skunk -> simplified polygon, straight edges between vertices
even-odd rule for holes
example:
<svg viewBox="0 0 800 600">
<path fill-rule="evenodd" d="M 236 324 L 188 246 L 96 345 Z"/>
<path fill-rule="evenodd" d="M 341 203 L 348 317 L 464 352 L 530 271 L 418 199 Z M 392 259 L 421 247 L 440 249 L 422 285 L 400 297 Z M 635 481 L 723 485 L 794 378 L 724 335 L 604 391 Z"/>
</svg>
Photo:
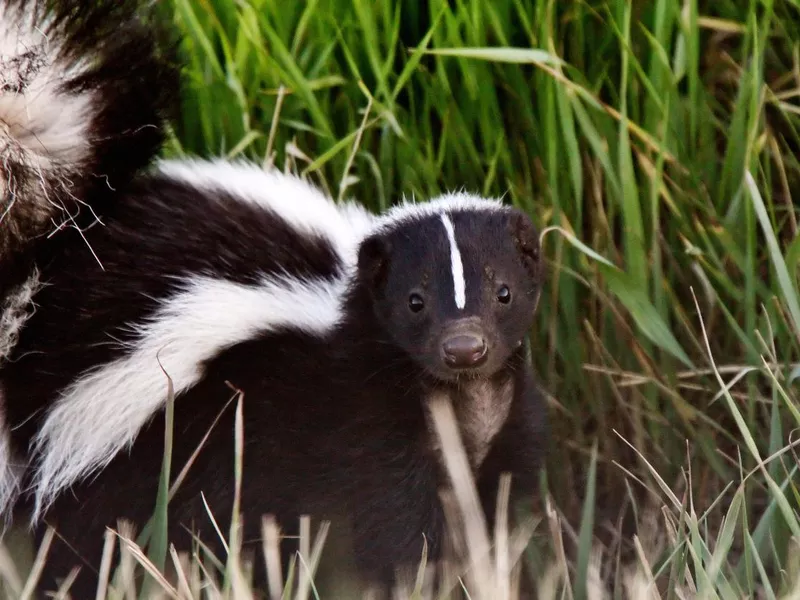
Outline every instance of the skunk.
<svg viewBox="0 0 800 600">
<path fill-rule="evenodd" d="M 42 284 L 32 255 L 35 247 L 40 249 L 66 228 L 84 229 L 98 220 L 97 208 L 113 200 L 116 190 L 122 187 L 158 153 L 164 140 L 164 123 L 175 113 L 179 80 L 172 37 L 155 23 L 145 22 L 147 16 L 139 3 L 128 0 L 0 0 L 0 365 L 12 351 L 18 335 L 33 310 L 32 297 Z M 0 437 L 0 510 L 12 500 L 16 487 L 6 436 Z"/>
<path fill-rule="evenodd" d="M 225 531 L 234 505 L 234 416 L 230 389 L 241 391 L 245 436 L 241 505 L 247 546 L 260 547 L 260 516 L 272 513 L 289 535 L 302 514 L 335 519 L 350 531 L 356 562 L 367 580 L 390 587 L 398 569 L 419 564 L 425 544 L 431 561 L 444 553 L 445 520 L 440 491 L 447 484 L 428 415 L 429 400 L 444 393 L 452 401 L 488 518 L 492 518 L 500 472 L 511 472 L 513 493 L 523 497 L 534 489 L 546 430 L 545 408 L 523 346 L 541 291 L 543 273 L 536 227 L 524 213 L 497 201 L 454 192 L 423 203 L 403 203 L 378 216 L 353 203 L 336 203 L 302 179 L 239 162 L 188 160 L 151 162 L 159 150 L 171 103 L 172 71 L 152 33 L 135 15 L 133 3 L 44 2 L 0 1 L 0 60 L 15 66 L 17 75 L 0 80 L 0 168 L 5 217 L 0 256 L 0 288 L 5 305 L 0 325 L 9 342 L 0 357 L 0 398 L 3 408 L 0 444 L 0 511 L 25 514 L 39 537 L 49 524 L 58 531 L 41 576 L 43 589 L 54 589 L 75 565 L 83 568 L 72 589 L 74 598 L 92 596 L 106 527 L 128 518 L 141 530 L 154 510 L 164 447 L 164 409 L 174 389 L 172 474 L 191 464 L 169 505 L 169 535 L 178 550 L 192 549 L 194 532 L 220 557 L 223 553 L 208 509 Z M 39 106 L 28 93 L 49 98 Z"/>
<path fill-rule="evenodd" d="M 191 549 L 193 530 L 210 548 L 220 549 L 205 503 L 223 528 L 233 509 L 234 419 L 230 386 L 242 392 L 245 437 L 241 504 L 245 527 L 243 539 L 259 545 L 261 515 L 270 513 L 290 533 L 302 513 L 321 518 L 344 516 L 362 573 L 377 584 L 391 586 L 396 569 L 418 564 L 425 542 L 431 561 L 441 555 L 446 527 L 439 492 L 446 484 L 427 412 L 428 399 L 442 391 L 450 397 L 490 519 L 501 472 L 512 472 L 512 489 L 523 496 L 534 490 L 545 431 L 545 410 L 522 343 L 530 328 L 543 281 L 537 230 L 525 213 L 497 202 L 458 192 L 423 203 L 402 203 L 378 217 L 353 204 L 336 204 L 303 180 L 242 163 L 190 160 L 161 162 L 153 172 L 138 177 L 103 211 L 104 226 L 61 234 L 59 251 L 38 265 L 46 285 L 34 295 L 36 306 L 0 376 L 13 448 L 21 454 L 31 447 L 24 481 L 34 526 L 53 525 L 59 533 L 45 566 L 44 583 L 52 588 L 77 564 L 85 567 L 75 584 L 78 598 L 91 594 L 105 529 L 124 517 L 141 528 L 153 513 L 162 459 L 169 376 L 175 394 L 173 474 L 193 462 L 169 506 L 170 541 L 179 549 Z"/>
</svg>

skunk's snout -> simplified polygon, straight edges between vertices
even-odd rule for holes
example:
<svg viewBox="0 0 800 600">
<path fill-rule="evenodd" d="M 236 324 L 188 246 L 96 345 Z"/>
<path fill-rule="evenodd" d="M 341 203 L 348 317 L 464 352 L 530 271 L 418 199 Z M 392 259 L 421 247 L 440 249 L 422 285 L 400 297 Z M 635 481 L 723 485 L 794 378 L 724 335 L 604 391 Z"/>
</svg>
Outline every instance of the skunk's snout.
<svg viewBox="0 0 800 600">
<path fill-rule="evenodd" d="M 446 365 L 451 368 L 458 369 L 471 368 L 478 367 L 486 361 L 488 353 L 488 346 L 485 337 L 477 332 L 455 332 L 445 337 L 442 343 L 442 354 Z"/>
</svg>

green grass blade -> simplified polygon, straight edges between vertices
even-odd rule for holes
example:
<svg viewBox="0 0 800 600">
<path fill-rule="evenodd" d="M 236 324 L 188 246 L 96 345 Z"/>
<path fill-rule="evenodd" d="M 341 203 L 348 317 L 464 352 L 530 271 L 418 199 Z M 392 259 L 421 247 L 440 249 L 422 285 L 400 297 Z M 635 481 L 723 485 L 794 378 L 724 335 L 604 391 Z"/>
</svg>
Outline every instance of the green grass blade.
<svg viewBox="0 0 800 600">
<path fill-rule="evenodd" d="M 749 170 L 745 175 L 745 183 L 764 236 L 766 240 L 772 265 L 775 270 L 779 286 L 795 327 L 795 332 L 800 332 L 800 302 L 797 289 L 790 278 L 788 269 L 776 238 L 761 195 L 754 179 Z"/>
</svg>

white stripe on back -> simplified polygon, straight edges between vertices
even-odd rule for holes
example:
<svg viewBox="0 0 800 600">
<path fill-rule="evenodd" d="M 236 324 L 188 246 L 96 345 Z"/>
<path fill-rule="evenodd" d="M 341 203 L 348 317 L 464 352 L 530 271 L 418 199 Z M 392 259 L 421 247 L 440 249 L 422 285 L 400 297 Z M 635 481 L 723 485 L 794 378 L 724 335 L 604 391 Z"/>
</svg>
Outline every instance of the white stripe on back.
<svg viewBox="0 0 800 600">
<path fill-rule="evenodd" d="M 454 227 L 452 222 L 447 214 L 442 214 L 441 218 L 446 230 L 450 246 L 451 267 L 454 285 L 455 302 L 458 309 L 464 309 L 466 301 L 466 287 L 464 275 L 463 265 L 460 252 L 456 241 Z"/>
<path fill-rule="evenodd" d="M 346 280 L 306 280 L 290 277 L 266 277 L 255 286 L 195 275 L 184 282 L 180 291 L 162 299 L 159 309 L 145 321 L 136 323 L 139 338 L 126 344 L 130 352 L 114 361 L 103 364 L 79 377 L 61 392 L 61 397 L 50 410 L 34 440 L 33 450 L 39 460 L 35 476 L 35 509 L 30 523 L 35 523 L 60 492 L 77 481 L 106 467 L 121 450 L 132 445 L 140 430 L 167 402 L 167 375 L 172 381 L 176 398 L 194 386 L 204 376 L 204 364 L 224 350 L 264 333 L 287 327 L 322 337 L 337 325 L 342 315 L 342 304 Z M 2 414 L 0 414 L 0 501 L 11 481 L 3 472 Z M 92 416 L 94 426 L 86 427 L 87 414 Z"/>
</svg>

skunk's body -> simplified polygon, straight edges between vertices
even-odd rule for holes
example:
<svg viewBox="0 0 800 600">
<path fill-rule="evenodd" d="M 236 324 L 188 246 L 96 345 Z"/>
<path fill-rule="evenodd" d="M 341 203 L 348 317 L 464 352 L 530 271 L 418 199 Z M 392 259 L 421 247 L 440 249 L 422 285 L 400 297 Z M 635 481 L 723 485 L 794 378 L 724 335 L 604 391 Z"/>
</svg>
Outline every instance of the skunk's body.
<svg viewBox="0 0 800 600">
<path fill-rule="evenodd" d="M 20 453 L 33 447 L 25 482 L 32 494 L 33 522 L 54 524 L 61 538 L 50 551 L 45 583 L 51 585 L 77 564 L 99 565 L 103 529 L 126 517 L 141 528 L 153 511 L 162 460 L 168 373 L 176 391 L 172 475 L 180 472 L 211 427 L 211 432 L 170 506 L 171 541 L 184 550 L 192 543 L 186 527 L 200 532 L 204 543 L 219 548 L 201 493 L 225 532 L 233 501 L 233 408 L 229 384 L 242 392 L 245 436 L 242 502 L 246 540 L 259 540 L 261 515 L 273 512 L 290 532 L 302 513 L 319 518 L 345 517 L 359 565 L 371 579 L 390 583 L 394 567 L 416 565 L 426 539 L 431 558 L 439 555 L 445 529 L 439 491 L 445 483 L 426 411 L 432 393 L 443 391 L 452 399 L 489 514 L 501 471 L 511 471 L 516 492 L 528 493 L 535 483 L 545 413 L 520 344 L 530 326 L 541 285 L 536 231 L 522 213 L 487 200 L 457 194 L 421 205 L 403 205 L 379 219 L 353 206 L 338 206 L 296 178 L 263 172 L 253 166 L 200 163 L 171 163 L 133 183 L 103 214 L 104 227 L 60 235 L 59 250 L 38 266 L 47 285 L 35 295 L 37 310 L 24 327 L 12 357 L 0 373 L 14 448 Z M 484 339 L 485 356 L 467 356 L 458 345 L 471 336 Z M 88 566 L 77 583 L 77 597 L 88 595 L 95 581 Z M 424 309 L 412 313 L 408 304 L 412 292 L 424 299 Z M 506 284 L 513 300 L 505 305 L 495 295 Z"/>
</svg>

